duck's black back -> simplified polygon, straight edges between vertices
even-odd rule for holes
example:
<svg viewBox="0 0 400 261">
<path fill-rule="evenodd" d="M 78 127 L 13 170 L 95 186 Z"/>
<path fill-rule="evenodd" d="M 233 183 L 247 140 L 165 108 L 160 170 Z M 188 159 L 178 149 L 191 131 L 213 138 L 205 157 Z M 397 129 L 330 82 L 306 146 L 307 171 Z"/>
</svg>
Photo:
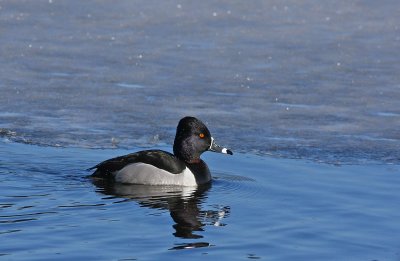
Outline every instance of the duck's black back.
<svg viewBox="0 0 400 261">
<path fill-rule="evenodd" d="M 130 154 L 113 158 L 102 162 L 91 168 L 88 170 L 97 169 L 91 176 L 98 177 L 107 177 L 113 172 L 120 170 L 126 166 L 130 164 L 137 163 L 144 163 L 152 165 L 158 168 L 169 172 L 175 174 L 181 173 L 186 167 L 185 163 L 177 158 L 173 154 L 160 150 L 146 150 Z"/>
</svg>

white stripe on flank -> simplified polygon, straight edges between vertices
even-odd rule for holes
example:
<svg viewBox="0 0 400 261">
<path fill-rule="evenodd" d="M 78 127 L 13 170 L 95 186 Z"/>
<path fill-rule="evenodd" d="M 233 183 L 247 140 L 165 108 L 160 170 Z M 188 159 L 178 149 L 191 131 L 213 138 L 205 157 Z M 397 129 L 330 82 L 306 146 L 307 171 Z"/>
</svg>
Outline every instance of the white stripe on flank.
<svg viewBox="0 0 400 261">
<path fill-rule="evenodd" d="M 141 163 L 134 163 L 126 166 L 120 170 L 113 173 L 116 182 L 123 183 L 134 184 L 157 185 L 168 185 L 191 186 L 197 186 L 197 184 L 193 173 L 186 167 L 181 174 L 173 174 L 149 164 Z"/>
</svg>

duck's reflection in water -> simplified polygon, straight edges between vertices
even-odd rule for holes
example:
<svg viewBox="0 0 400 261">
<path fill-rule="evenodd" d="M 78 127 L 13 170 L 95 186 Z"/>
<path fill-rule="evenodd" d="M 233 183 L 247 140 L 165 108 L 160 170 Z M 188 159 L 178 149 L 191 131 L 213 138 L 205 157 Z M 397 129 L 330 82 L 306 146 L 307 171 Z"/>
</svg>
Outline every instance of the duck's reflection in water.
<svg viewBox="0 0 400 261">
<path fill-rule="evenodd" d="M 206 225 L 220 226 L 224 226 L 223 219 L 229 215 L 230 211 L 229 206 L 213 206 L 212 209 L 205 210 L 203 204 L 211 187 L 211 184 L 204 185 L 197 187 L 165 186 L 137 185 L 130 185 L 110 182 L 109 180 L 97 179 L 92 179 L 93 184 L 98 188 L 98 191 L 104 194 L 136 201 L 140 206 L 155 209 L 168 210 L 175 223 L 173 227 L 175 231 L 173 235 L 180 238 L 191 239 L 198 239 L 204 237 L 196 232 L 203 231 Z M 211 246 L 206 242 L 197 242 L 177 246 L 171 249 L 181 249 Z"/>
</svg>

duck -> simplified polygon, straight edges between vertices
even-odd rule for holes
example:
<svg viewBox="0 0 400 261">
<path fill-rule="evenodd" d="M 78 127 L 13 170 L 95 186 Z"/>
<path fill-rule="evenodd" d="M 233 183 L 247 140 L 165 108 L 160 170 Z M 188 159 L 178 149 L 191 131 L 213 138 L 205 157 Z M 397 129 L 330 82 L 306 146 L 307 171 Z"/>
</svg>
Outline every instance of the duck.
<svg viewBox="0 0 400 261">
<path fill-rule="evenodd" d="M 211 135 L 209 130 L 201 120 L 191 116 L 186 116 L 179 121 L 176 129 L 176 133 L 173 145 L 173 153 L 162 150 L 153 149 L 140 151 L 117 157 L 106 160 L 88 169 L 89 170 L 95 170 L 90 177 L 97 178 L 104 178 L 118 183 L 131 184 L 156 185 L 197 186 L 210 183 L 212 179 L 210 171 L 206 163 L 200 158 L 201 154 L 207 151 L 233 155 L 233 152 L 229 149 L 219 146 Z"/>
</svg>

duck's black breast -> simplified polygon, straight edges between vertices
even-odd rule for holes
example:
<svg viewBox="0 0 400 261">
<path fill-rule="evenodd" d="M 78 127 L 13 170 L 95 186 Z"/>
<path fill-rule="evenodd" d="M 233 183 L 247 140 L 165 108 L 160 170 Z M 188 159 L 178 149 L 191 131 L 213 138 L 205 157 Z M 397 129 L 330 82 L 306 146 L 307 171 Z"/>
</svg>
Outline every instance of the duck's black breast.
<svg viewBox="0 0 400 261">
<path fill-rule="evenodd" d="M 199 159 L 199 161 L 195 163 L 186 163 L 187 166 L 194 175 L 196 180 L 196 183 L 199 184 L 204 184 L 208 183 L 211 179 L 211 175 L 209 169 L 207 165 L 203 160 Z"/>
<path fill-rule="evenodd" d="M 120 170 L 126 166 L 130 164 L 137 163 L 144 163 L 152 165 L 158 168 L 169 172 L 172 174 L 177 174 L 181 173 L 186 167 L 185 163 L 177 158 L 172 154 L 165 151 L 159 150 L 145 150 L 114 158 L 104 161 L 89 169 L 97 169 L 91 176 L 102 177 L 107 176 L 116 171 Z"/>
</svg>

